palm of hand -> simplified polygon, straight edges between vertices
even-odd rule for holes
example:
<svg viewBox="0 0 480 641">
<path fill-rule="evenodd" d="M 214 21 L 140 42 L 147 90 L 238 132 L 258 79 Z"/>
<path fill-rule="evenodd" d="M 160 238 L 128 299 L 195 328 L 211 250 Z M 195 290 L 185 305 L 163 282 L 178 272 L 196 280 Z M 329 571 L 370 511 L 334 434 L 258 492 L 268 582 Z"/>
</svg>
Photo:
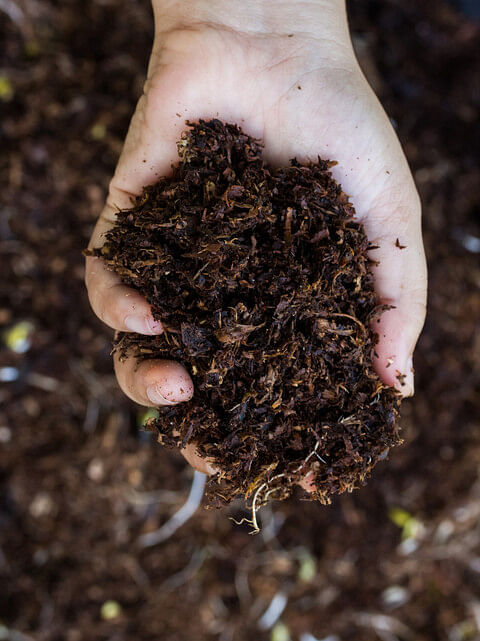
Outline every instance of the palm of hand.
<svg viewBox="0 0 480 641">
<path fill-rule="evenodd" d="M 202 31 L 182 31 L 169 34 L 152 53 L 144 96 L 140 99 L 111 187 L 108 201 L 92 239 L 92 244 L 102 244 L 101 234 L 114 220 L 115 207 L 128 207 L 132 195 L 140 193 L 143 186 L 166 174 L 177 156 L 176 145 L 187 119 L 218 117 L 225 121 L 240 124 L 245 131 L 264 140 L 266 158 L 273 164 L 285 164 L 291 158 L 316 160 L 317 155 L 339 161 L 332 173 L 350 196 L 370 239 L 381 246 L 373 257 L 380 262 L 375 269 L 376 289 L 384 301 L 395 305 L 396 309 L 384 314 L 378 328 L 380 339 L 376 364 L 379 375 L 388 384 L 398 384 L 396 373 L 406 373 L 409 386 L 413 387 L 410 358 L 423 323 L 425 306 L 425 268 L 420 229 L 420 205 L 409 169 L 389 121 L 360 71 L 351 49 L 327 42 L 310 40 L 301 42 L 286 35 L 255 37 L 208 28 Z M 134 373 L 132 365 L 116 362 L 117 376 L 124 391 L 138 402 L 150 404 L 141 390 L 159 371 L 153 364 L 142 373 Z M 94 309 L 97 289 L 102 288 L 102 270 L 97 266 L 88 288 Z M 109 274 L 109 287 L 126 293 Z M 395 245 L 397 237 L 407 249 L 401 251 Z M 107 323 L 122 330 L 122 321 L 111 322 Z M 135 299 L 138 306 L 145 306 L 146 302 Z M 185 400 L 172 394 L 173 401 Z"/>
</svg>

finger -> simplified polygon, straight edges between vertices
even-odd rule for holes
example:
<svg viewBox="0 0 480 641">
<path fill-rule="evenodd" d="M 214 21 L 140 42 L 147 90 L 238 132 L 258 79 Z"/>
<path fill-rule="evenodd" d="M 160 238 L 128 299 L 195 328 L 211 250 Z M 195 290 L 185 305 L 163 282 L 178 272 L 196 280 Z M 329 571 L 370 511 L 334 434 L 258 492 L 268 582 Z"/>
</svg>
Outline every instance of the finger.
<svg viewBox="0 0 480 641">
<path fill-rule="evenodd" d="M 122 362 L 116 353 L 114 359 L 114 367 L 118 382 L 123 392 L 131 399 L 137 403 L 147 406 L 167 406 L 190 400 L 193 395 L 194 388 L 193 383 L 186 369 L 179 363 L 172 361 L 153 360 L 145 361 L 139 365 L 135 358 L 129 358 Z"/>
<path fill-rule="evenodd" d="M 87 257 L 85 279 L 90 303 L 97 316 L 106 324 L 116 330 L 152 335 L 162 333 L 162 324 L 152 316 L 151 308 L 146 301 L 138 292 L 122 283 L 118 275 L 108 269 L 100 258 L 92 257 Z M 96 225 L 89 246 L 90 248 L 102 246 L 104 241 L 104 234 L 112 225 L 113 214 L 111 205 L 107 205 Z"/>
<path fill-rule="evenodd" d="M 302 158 L 302 150 L 306 157 L 315 158 L 316 154 L 339 161 L 331 172 L 355 206 L 357 217 L 364 225 L 369 240 L 380 248 L 371 252 L 371 258 L 380 261 L 374 269 L 376 290 L 383 302 L 396 307 L 383 315 L 374 326 L 379 335 L 374 364 L 378 374 L 385 383 L 396 387 L 405 395 L 411 395 L 414 389 L 412 359 L 413 351 L 424 321 L 426 297 L 426 270 L 420 224 L 421 208 L 409 167 L 397 137 L 379 102 L 364 79 L 357 73 L 333 93 L 332 109 L 321 113 L 311 127 L 301 129 L 296 124 L 287 136 L 279 137 L 280 141 L 290 140 L 298 148 L 276 148 L 276 156 Z M 265 135 L 266 147 L 275 149 L 274 132 L 267 131 Z M 400 249 L 396 244 L 396 238 L 406 248 Z"/>
<path fill-rule="evenodd" d="M 170 114 L 168 123 L 160 122 L 154 142 L 149 128 L 145 126 L 145 121 L 152 118 L 146 114 L 157 106 L 142 96 L 137 105 L 114 176 L 110 184 L 107 202 L 94 229 L 89 245 L 90 248 L 103 246 L 105 239 L 105 233 L 115 224 L 116 211 L 131 207 L 133 199 L 141 192 L 144 186 L 152 183 L 161 175 L 168 173 L 171 161 L 175 156 L 177 130 L 172 125 L 179 129 L 179 123 L 169 122 L 175 116 Z M 162 329 L 160 322 L 152 316 L 150 306 L 138 292 L 122 284 L 120 278 L 106 267 L 99 258 L 87 257 L 86 264 L 86 284 L 91 305 L 94 311 L 101 320 L 114 329 L 152 335 L 161 333 Z"/>
<path fill-rule="evenodd" d="M 373 268 L 376 290 L 382 302 L 393 307 L 373 321 L 373 328 L 378 334 L 378 343 L 375 349 L 374 366 L 383 382 L 396 387 L 405 396 L 413 395 L 414 389 L 413 352 L 425 319 L 427 282 L 426 265 L 421 232 L 421 207 L 412 184 L 408 198 L 403 195 L 396 200 L 395 193 L 391 191 L 376 201 L 364 222 L 368 237 L 379 248 L 371 251 L 371 255 L 378 263 Z"/>
<path fill-rule="evenodd" d="M 181 453 L 190 465 L 195 469 L 203 473 L 207 474 L 212 475 L 218 472 L 218 468 L 217 468 L 210 462 L 206 459 L 201 457 L 198 452 L 194 444 L 190 442 L 186 447 L 181 449 Z"/>
<path fill-rule="evenodd" d="M 124 393 L 137 403 L 144 405 L 167 406 L 190 400 L 193 394 L 193 384 L 189 375 L 185 368 L 178 363 L 171 361 L 146 361 L 137 367 L 135 360 L 131 358 L 122 362 L 116 354 L 114 360 L 115 370 L 119 384 Z M 194 469 L 207 474 L 214 474 L 218 471 L 213 464 L 199 455 L 194 444 L 189 444 L 180 451 L 187 461 Z"/>
</svg>

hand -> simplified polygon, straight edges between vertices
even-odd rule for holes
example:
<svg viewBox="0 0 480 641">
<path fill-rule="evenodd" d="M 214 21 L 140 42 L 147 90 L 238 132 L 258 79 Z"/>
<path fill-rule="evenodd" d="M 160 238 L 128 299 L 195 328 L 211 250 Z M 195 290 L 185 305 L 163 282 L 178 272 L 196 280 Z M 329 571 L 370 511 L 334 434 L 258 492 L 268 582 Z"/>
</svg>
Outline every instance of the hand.
<svg viewBox="0 0 480 641">
<path fill-rule="evenodd" d="M 92 235 L 90 247 L 102 246 L 104 233 L 115 221 L 116 208 L 128 208 L 142 187 L 169 173 L 171 163 L 176 161 L 176 143 L 185 127 L 185 119 L 214 118 L 238 124 L 248 133 L 265 141 L 265 158 L 274 165 L 286 164 L 293 156 L 302 161 L 321 157 L 338 161 L 332 172 L 351 199 L 371 241 L 380 247 L 371 254 L 379 262 L 375 269 L 376 289 L 383 302 L 393 306 L 374 327 L 379 334 L 375 363 L 380 379 L 399 388 L 406 395 L 413 394 L 412 354 L 424 321 L 426 293 L 426 271 L 421 232 L 421 206 L 408 165 L 391 124 L 361 72 L 351 46 L 342 0 L 315 0 L 295 3 L 265 0 L 246 0 L 233 6 L 223 0 L 198 0 L 184 8 L 185 3 L 166 0 L 154 0 L 156 33 L 144 94 L 139 100 L 109 192 L 108 200 Z M 150 334 L 161 333 L 161 325 L 153 320 L 147 302 L 135 291 L 121 284 L 117 276 L 106 270 L 99 259 L 88 257 L 86 280 L 91 305 L 98 316 L 113 329 Z M 115 357 L 115 370 L 121 388 L 131 399 L 143 405 L 158 406 L 190 400 L 194 385 L 187 371 L 178 362 L 146 361 L 137 368 L 133 358 L 122 363 Z M 201 472 L 209 469 L 190 445 L 183 454 Z M 405 374 L 404 386 L 400 385 L 397 374 Z"/>
</svg>

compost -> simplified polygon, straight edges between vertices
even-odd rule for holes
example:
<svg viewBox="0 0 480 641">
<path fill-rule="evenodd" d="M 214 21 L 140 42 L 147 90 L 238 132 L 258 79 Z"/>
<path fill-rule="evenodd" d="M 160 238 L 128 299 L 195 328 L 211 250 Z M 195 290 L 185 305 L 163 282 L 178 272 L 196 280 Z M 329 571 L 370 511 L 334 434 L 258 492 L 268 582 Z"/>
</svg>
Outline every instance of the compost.
<svg viewBox="0 0 480 641">
<path fill-rule="evenodd" d="M 191 125 L 178 143 L 179 160 L 171 175 L 146 188 L 131 209 L 119 212 L 116 225 L 106 235 L 104 247 L 93 251 L 126 282 L 144 294 L 165 330 L 159 337 L 123 334 L 114 346 L 123 358 L 131 354 L 138 359 L 165 358 L 182 361 L 192 375 L 196 391 L 192 401 L 161 409 L 159 418 L 149 421 L 163 444 L 181 447 L 193 442 L 219 471 L 210 484 L 210 496 L 224 503 L 237 496 L 252 497 L 254 524 L 256 507 L 268 499 L 289 497 L 295 484 L 308 474 L 314 488 L 309 496 L 328 504 L 332 494 L 350 491 L 365 479 L 375 462 L 400 441 L 396 421 L 400 394 L 380 381 L 371 364 L 376 337 L 370 326 L 384 308 L 374 292 L 368 239 L 351 203 L 328 171 L 332 164 L 322 160 L 304 167 L 293 159 L 288 167 L 273 170 L 262 160 L 262 145 L 235 125 L 214 120 Z"/>
</svg>

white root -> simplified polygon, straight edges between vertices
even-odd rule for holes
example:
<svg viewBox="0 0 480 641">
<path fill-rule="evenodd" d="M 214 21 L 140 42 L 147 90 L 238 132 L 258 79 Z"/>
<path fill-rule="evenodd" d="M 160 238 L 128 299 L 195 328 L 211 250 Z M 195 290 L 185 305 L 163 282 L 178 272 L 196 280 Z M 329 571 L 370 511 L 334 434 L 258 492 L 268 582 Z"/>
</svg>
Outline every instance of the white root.
<svg viewBox="0 0 480 641">
<path fill-rule="evenodd" d="M 249 533 L 253 535 L 259 533 L 260 529 L 258 525 L 257 516 L 258 511 L 267 501 L 271 495 L 280 489 L 279 486 L 268 488 L 273 482 L 283 477 L 297 474 L 302 469 L 312 456 L 316 456 L 322 463 L 326 464 L 326 461 L 316 452 L 320 444 L 320 440 L 317 440 L 315 447 L 299 466 L 289 474 L 284 473 L 274 476 L 271 480 L 263 482 L 256 490 L 253 496 L 252 504 L 250 509 L 252 515 L 251 519 L 244 518 L 239 522 L 232 518 L 232 520 L 237 524 L 241 524 L 245 522 L 251 525 L 254 529 Z M 263 497 L 261 496 L 265 489 L 266 490 Z"/>
<path fill-rule="evenodd" d="M 13 2 L 13 0 L 0 0 L 0 10 L 4 13 L 16 24 L 22 28 L 25 20 L 25 16 L 23 11 L 17 3 Z"/>
<path fill-rule="evenodd" d="M 270 494 L 278 489 L 278 487 L 273 488 L 269 490 L 263 498 L 260 504 L 257 507 L 257 502 L 262 491 L 271 483 L 278 479 L 287 476 L 283 473 L 273 477 L 270 481 L 262 483 L 256 491 L 254 495 L 251 508 L 252 512 L 252 523 L 254 530 L 249 534 L 258 534 L 260 531 L 257 521 L 257 513 L 261 506 L 265 503 L 267 499 Z"/>
<path fill-rule="evenodd" d="M 283 592 L 277 592 L 273 597 L 267 609 L 258 622 L 259 629 L 264 630 L 269 630 L 278 620 L 286 607 L 288 600 L 287 595 Z"/>
<path fill-rule="evenodd" d="M 142 535 L 136 540 L 141 547 L 150 547 L 165 541 L 169 538 L 183 525 L 192 517 L 200 505 L 202 500 L 207 476 L 201 472 L 195 471 L 189 494 L 186 502 L 163 526 L 156 530 Z"/>
</svg>

